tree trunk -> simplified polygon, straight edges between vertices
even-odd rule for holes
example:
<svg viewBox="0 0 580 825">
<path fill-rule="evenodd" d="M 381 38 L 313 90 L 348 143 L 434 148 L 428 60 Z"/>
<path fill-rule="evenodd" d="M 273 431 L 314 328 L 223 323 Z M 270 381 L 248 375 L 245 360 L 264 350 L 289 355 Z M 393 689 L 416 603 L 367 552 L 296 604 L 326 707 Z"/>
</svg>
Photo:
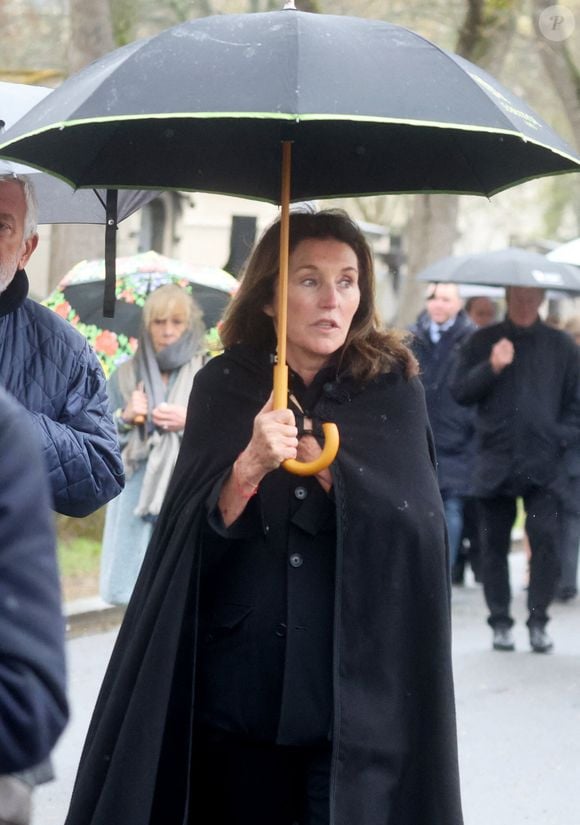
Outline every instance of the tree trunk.
<svg viewBox="0 0 580 825">
<path fill-rule="evenodd" d="M 415 277 L 418 272 L 437 259 L 452 254 L 457 235 L 457 222 L 460 205 L 458 195 L 416 195 L 406 235 L 407 245 L 407 274 L 403 283 L 397 318 L 398 325 L 405 326 L 414 319 L 422 306 L 424 291 L 424 284 L 416 282 Z M 515 28 L 520 0 L 508 0 L 498 5 L 496 0 L 468 0 L 465 18 L 459 33 L 456 49 L 457 53 L 484 68 L 499 73 Z"/>
<path fill-rule="evenodd" d="M 454 195 L 417 195 L 414 199 L 413 212 L 406 233 L 407 257 L 407 274 L 402 283 L 402 292 L 397 313 L 397 325 L 406 327 L 414 320 L 423 304 L 426 284 L 416 280 L 415 275 L 428 264 L 451 253 L 457 237 L 457 221 L 459 206 L 459 197 Z"/>
<path fill-rule="evenodd" d="M 466 14 L 459 33 L 455 51 L 462 56 L 489 71 L 500 73 L 508 52 L 510 41 L 516 29 L 518 15 L 522 6 L 522 0 L 468 0 Z"/>
<path fill-rule="evenodd" d="M 534 0 L 536 30 L 538 47 L 544 67 L 562 104 L 573 134 L 576 147 L 580 151 L 580 61 L 574 59 L 572 52 L 573 41 L 572 34 L 560 41 L 549 38 L 549 31 L 543 34 L 538 25 L 539 16 L 547 8 L 555 4 L 550 0 Z"/>
<path fill-rule="evenodd" d="M 550 37 L 550 27 L 542 31 L 539 25 L 540 14 L 547 8 L 554 5 L 552 0 L 534 0 L 534 21 L 539 52 L 546 72 L 551 81 L 553 88 L 560 99 L 564 111 L 569 123 L 575 148 L 580 152 L 580 60 L 574 59 L 573 54 L 574 41 L 572 37 L 573 32 L 562 40 L 555 40 Z M 580 226 L 580 191 L 577 186 L 573 191 L 573 206 L 576 217 L 577 225 Z M 564 35 L 568 32 L 556 32 Z"/>
<path fill-rule="evenodd" d="M 70 0 L 70 22 L 69 73 L 72 74 L 91 62 L 114 48 L 111 18 L 108 0 Z M 52 290 L 67 271 L 79 260 L 104 257 L 104 225 L 73 225 L 54 225 L 51 232 L 51 248 L 48 291 Z"/>
</svg>

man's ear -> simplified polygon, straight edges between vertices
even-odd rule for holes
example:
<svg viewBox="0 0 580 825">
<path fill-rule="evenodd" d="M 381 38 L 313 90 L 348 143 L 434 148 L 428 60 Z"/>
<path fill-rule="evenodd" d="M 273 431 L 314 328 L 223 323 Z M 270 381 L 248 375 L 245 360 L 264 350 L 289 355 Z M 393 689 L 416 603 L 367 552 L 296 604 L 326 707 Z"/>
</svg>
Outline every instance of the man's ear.
<svg viewBox="0 0 580 825">
<path fill-rule="evenodd" d="M 29 260 L 31 256 L 35 250 L 38 244 L 38 234 L 35 233 L 24 242 L 24 250 L 18 262 L 18 269 L 24 269 Z"/>
</svg>

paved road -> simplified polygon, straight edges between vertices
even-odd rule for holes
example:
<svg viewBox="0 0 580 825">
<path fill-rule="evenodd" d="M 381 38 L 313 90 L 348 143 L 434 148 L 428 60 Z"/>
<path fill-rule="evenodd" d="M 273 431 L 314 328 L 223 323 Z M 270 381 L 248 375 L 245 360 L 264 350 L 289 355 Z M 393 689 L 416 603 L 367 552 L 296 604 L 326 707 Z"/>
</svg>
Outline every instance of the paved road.
<svg viewBox="0 0 580 825">
<path fill-rule="evenodd" d="M 499 653 L 491 650 L 491 632 L 485 623 L 480 589 L 454 589 L 453 608 L 454 636 L 454 661 L 460 756 L 465 825 L 580 825 L 580 603 L 554 604 L 550 610 L 552 618 L 549 629 L 556 645 L 553 655 L 531 654 L 525 624 L 524 559 L 522 553 L 512 554 L 516 653 Z"/>
<path fill-rule="evenodd" d="M 524 559 L 522 553 L 513 553 L 511 558 L 517 652 L 499 653 L 490 650 L 491 632 L 487 626 L 480 588 L 469 581 L 465 588 L 453 588 L 454 653 L 460 756 L 465 818 L 465 825 L 580 825 L 580 602 L 553 606 L 551 630 L 557 646 L 554 654 L 547 656 L 530 653 L 525 625 Z M 77 762 L 97 691 L 116 633 L 108 632 L 69 641 L 70 686 L 73 718 L 54 754 L 58 780 L 37 790 L 33 825 L 63 825 Z"/>
</svg>

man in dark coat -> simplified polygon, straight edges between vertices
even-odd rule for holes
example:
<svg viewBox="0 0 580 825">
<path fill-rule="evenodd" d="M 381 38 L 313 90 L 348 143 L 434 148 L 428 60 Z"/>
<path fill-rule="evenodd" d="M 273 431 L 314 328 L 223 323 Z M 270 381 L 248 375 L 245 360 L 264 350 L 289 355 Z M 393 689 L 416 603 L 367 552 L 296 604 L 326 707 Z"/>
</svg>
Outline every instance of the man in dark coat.
<svg viewBox="0 0 580 825">
<path fill-rule="evenodd" d="M 33 767 L 47 757 L 66 723 L 68 714 L 65 689 L 64 624 L 61 612 L 60 589 L 56 558 L 56 545 L 47 478 L 35 432 L 23 409 L 0 388 L 0 761 L 0 821 L 19 814 L 23 822 L 29 809 L 30 790 L 20 778 L 6 775 Z"/>
<path fill-rule="evenodd" d="M 569 336 L 544 324 L 537 313 L 545 295 L 543 289 L 511 287 L 507 291 L 508 312 L 506 320 L 476 332 L 463 347 L 452 387 L 455 397 L 460 403 L 477 405 L 477 425 L 481 445 L 476 460 L 475 482 L 480 514 L 484 592 L 490 615 L 488 621 L 493 630 L 493 647 L 497 650 L 513 650 L 508 558 L 511 532 L 516 513 L 516 498 L 522 496 L 527 515 L 526 528 L 531 548 L 530 577 L 528 596 L 528 625 L 532 650 L 541 653 L 549 652 L 554 646 L 545 629 L 559 571 L 559 516 L 562 490 L 567 480 L 562 456 L 567 449 L 580 440 L 579 359 L 577 348 Z"/>
<path fill-rule="evenodd" d="M 0 229 L 0 382 L 25 408 L 39 440 L 48 472 L 54 510 L 75 517 L 86 516 L 119 494 L 124 484 L 124 473 L 115 428 L 108 405 L 105 380 L 98 360 L 83 337 L 67 322 L 56 314 L 28 298 L 28 281 L 24 268 L 37 245 L 34 193 L 29 179 L 0 175 L 0 211 L 2 218 Z"/>
<path fill-rule="evenodd" d="M 556 600 L 563 602 L 567 602 L 576 598 L 578 591 L 578 563 L 580 540 L 580 443 L 574 443 L 565 452 L 564 459 L 568 480 L 562 508 L 560 548 L 561 569 L 556 591 Z M 580 320 L 578 316 L 574 316 L 564 324 L 564 330 L 575 342 L 580 348 Z"/>
<path fill-rule="evenodd" d="M 475 326 L 466 315 L 457 285 L 452 283 L 430 284 L 427 291 L 426 307 L 410 330 L 414 335 L 411 345 L 421 367 L 421 377 L 425 390 L 427 408 L 432 429 L 437 459 L 437 470 L 439 485 L 443 500 L 449 537 L 450 565 L 452 569 L 458 556 L 462 533 L 464 500 L 471 492 L 473 465 L 475 454 L 475 431 L 473 411 L 457 403 L 450 391 L 449 380 L 455 368 L 460 347 L 475 330 Z"/>
<path fill-rule="evenodd" d="M 464 499 L 463 518 L 463 532 L 457 560 L 452 572 L 452 580 L 454 584 L 464 584 L 466 564 L 470 565 L 476 582 L 481 583 L 481 561 L 477 498 L 471 493 Z M 498 304 L 488 296 L 475 294 L 469 297 L 465 303 L 465 312 L 478 329 L 497 322 Z M 470 483 L 470 491 L 474 484 Z"/>
</svg>

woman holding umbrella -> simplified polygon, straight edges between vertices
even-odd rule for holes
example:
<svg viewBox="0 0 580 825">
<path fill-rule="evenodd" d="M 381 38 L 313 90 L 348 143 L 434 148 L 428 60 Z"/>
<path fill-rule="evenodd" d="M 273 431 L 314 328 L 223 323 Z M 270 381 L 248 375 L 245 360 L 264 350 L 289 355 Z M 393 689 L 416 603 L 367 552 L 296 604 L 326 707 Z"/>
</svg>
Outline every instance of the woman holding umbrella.
<svg viewBox="0 0 580 825">
<path fill-rule="evenodd" d="M 108 383 L 108 393 L 121 443 L 126 482 L 123 492 L 108 505 L 102 545 L 100 580 L 101 594 L 104 600 L 113 604 L 127 605 L 139 572 L 179 449 L 185 424 L 187 403 L 195 374 L 202 363 L 204 327 L 200 310 L 187 291 L 176 285 L 165 285 L 152 292 L 144 304 L 141 331 L 137 353 L 113 372 Z"/>
<path fill-rule="evenodd" d="M 180 457 L 135 592 L 128 608 L 89 732 L 66 825 L 209 822 L 213 825 L 461 825 L 450 648 L 449 588 L 445 523 L 433 461 L 432 442 L 415 360 L 397 333 L 379 331 L 375 313 L 372 256 L 361 232 L 344 212 L 293 213 L 290 218 L 287 359 L 290 370 L 289 408 L 274 411 L 271 396 L 272 351 L 275 345 L 279 223 L 269 228 L 255 249 L 222 328 L 225 353 L 211 361 L 196 375 Z M 296 478 L 280 466 L 287 459 L 312 460 L 320 453 L 320 421 L 337 423 L 342 442 L 335 463 L 315 476 Z"/>
</svg>

